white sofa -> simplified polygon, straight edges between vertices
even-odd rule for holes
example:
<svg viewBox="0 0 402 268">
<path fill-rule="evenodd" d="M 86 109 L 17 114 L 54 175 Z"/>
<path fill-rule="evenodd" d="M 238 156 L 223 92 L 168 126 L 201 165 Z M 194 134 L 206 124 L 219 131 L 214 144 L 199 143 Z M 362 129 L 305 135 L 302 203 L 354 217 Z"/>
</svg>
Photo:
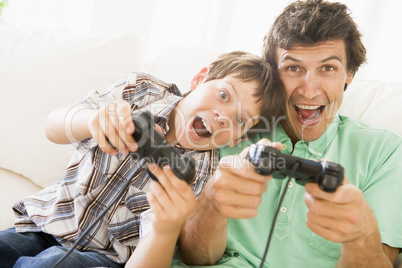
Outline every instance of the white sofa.
<svg viewBox="0 0 402 268">
<path fill-rule="evenodd" d="M 152 62 L 144 58 L 145 50 L 141 40 L 132 34 L 117 34 L 89 36 L 63 29 L 48 29 L 30 26 L 8 25 L 0 21 L 0 197 L 0 229 L 4 229 L 12 226 L 14 217 L 11 207 L 17 200 L 46 186 L 62 177 L 73 150 L 72 145 L 55 145 L 45 139 L 44 128 L 45 118 L 53 109 L 70 104 L 84 96 L 91 90 L 103 91 L 134 69 L 146 71 L 170 82 L 175 82 L 183 92 L 188 90 L 191 77 L 222 52 L 204 47 L 180 46 L 164 48 Z M 354 81 L 346 93 L 341 113 L 362 119 L 370 124 L 392 129 L 402 135 L 402 84 L 371 81 Z"/>
</svg>

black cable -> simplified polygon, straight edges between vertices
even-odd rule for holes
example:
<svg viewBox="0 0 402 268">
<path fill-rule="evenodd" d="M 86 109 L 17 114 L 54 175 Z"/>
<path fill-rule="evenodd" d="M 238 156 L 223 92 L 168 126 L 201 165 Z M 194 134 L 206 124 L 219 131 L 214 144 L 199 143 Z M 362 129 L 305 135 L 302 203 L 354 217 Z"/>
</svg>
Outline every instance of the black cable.
<svg viewBox="0 0 402 268">
<path fill-rule="evenodd" d="M 293 166 L 291 171 L 286 182 L 286 186 L 281 196 L 276 210 L 274 216 L 271 226 L 265 250 L 259 267 L 262 268 L 264 264 L 266 256 L 267 256 L 268 250 L 270 244 L 274 229 L 276 220 L 282 203 L 288 187 L 288 185 L 290 181 L 293 177 L 296 170 L 300 165 L 300 162 L 296 162 Z"/>
<path fill-rule="evenodd" d="M 54 268 L 58 267 L 73 251 L 78 245 L 87 235 L 93 228 L 95 225 L 97 223 L 102 219 L 111 206 L 117 202 L 122 196 L 130 185 L 131 183 L 131 178 L 127 179 L 126 180 L 121 191 L 119 191 L 118 195 L 113 198 L 106 208 L 102 211 L 87 229 L 82 233 L 80 237 L 66 253 L 53 267 Z M 134 168 L 136 172 L 145 162 L 145 160 L 143 157 L 139 162 L 135 164 Z"/>
</svg>

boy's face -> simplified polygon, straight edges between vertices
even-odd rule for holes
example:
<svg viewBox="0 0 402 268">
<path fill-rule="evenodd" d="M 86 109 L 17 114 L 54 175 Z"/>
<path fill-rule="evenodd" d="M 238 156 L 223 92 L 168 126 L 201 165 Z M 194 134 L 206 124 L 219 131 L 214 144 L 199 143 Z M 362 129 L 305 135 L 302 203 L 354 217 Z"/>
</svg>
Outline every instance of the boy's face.
<svg viewBox="0 0 402 268">
<path fill-rule="evenodd" d="M 187 96 L 181 100 L 172 114 L 169 120 L 169 131 L 166 138 L 170 142 L 178 141 L 184 148 L 200 150 L 208 150 L 217 148 L 227 144 L 232 145 L 239 138 L 244 135 L 246 131 L 258 122 L 260 107 L 257 103 L 257 98 L 253 96 L 259 84 L 256 81 L 244 82 L 230 75 L 223 78 L 201 83 Z"/>
</svg>

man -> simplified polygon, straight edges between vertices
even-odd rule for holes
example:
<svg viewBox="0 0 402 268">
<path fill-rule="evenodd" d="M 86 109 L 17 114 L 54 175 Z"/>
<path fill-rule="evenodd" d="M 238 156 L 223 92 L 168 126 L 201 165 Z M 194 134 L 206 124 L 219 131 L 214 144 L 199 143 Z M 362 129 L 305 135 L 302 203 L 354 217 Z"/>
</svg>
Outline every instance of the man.
<svg viewBox="0 0 402 268">
<path fill-rule="evenodd" d="M 179 266 L 186 264 L 210 265 L 215 264 L 227 267 L 258 267 L 264 261 L 265 267 L 392 267 L 402 246 L 402 217 L 400 211 L 402 200 L 400 196 L 402 167 L 399 163 L 402 158 L 402 138 L 388 131 L 372 128 L 359 121 L 339 115 L 338 110 L 342 102 L 344 91 L 351 82 L 360 65 L 365 61 L 365 49 L 361 41 L 361 35 L 344 4 L 310 0 L 293 2 L 279 15 L 265 39 L 263 52 L 265 57 L 278 71 L 284 86 L 286 119 L 280 122 L 277 127 L 242 144 L 241 148 L 220 149 L 223 156 L 236 153 L 261 138 L 268 138 L 259 142 L 277 141 L 272 145 L 291 155 L 309 159 L 326 159 L 341 164 L 345 169 L 344 183 L 333 193 L 323 192 L 314 182 L 302 187 L 292 181 L 287 185 L 285 181 L 257 174 L 250 165 L 239 165 L 239 159 L 234 156 L 222 158 L 218 169 L 201 194 L 195 211 L 188 219 L 182 231 L 179 245 L 182 262 L 178 260 L 173 261 Z M 287 190 L 279 212 L 267 258 L 262 259 L 270 227 L 279 198 L 287 186 Z M 245 150 L 240 155 L 244 158 Z"/>
</svg>

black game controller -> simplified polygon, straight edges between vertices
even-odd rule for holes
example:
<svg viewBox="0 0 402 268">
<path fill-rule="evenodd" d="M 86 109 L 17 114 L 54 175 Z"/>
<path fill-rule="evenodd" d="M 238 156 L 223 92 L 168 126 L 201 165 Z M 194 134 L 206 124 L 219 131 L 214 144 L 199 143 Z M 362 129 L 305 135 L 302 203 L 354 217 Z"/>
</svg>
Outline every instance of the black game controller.
<svg viewBox="0 0 402 268">
<path fill-rule="evenodd" d="M 132 136 L 138 144 L 138 149 L 136 152 L 130 153 L 133 158 L 138 159 L 137 157 L 146 158 L 147 162 L 152 162 L 161 167 L 165 165 L 169 165 L 176 176 L 181 179 L 186 181 L 190 185 L 195 177 L 195 161 L 190 155 L 182 155 L 175 151 L 173 148 L 154 127 L 155 119 L 148 111 L 141 111 L 137 110 L 132 113 L 132 119 L 135 126 L 135 130 Z M 151 178 L 157 181 L 157 178 L 150 172 L 148 172 Z"/>
<path fill-rule="evenodd" d="M 324 161 L 318 162 L 300 158 L 281 153 L 278 149 L 260 144 L 253 144 L 250 148 L 247 158 L 251 161 L 257 173 L 264 175 L 273 175 L 274 178 L 283 179 L 287 177 L 296 163 L 299 163 L 299 167 L 294 172 L 293 176 L 298 184 L 303 185 L 310 182 L 318 183 L 321 190 L 328 192 L 335 192 L 338 186 L 342 184 L 344 177 L 344 168 L 340 165 L 335 163 Z"/>
</svg>

